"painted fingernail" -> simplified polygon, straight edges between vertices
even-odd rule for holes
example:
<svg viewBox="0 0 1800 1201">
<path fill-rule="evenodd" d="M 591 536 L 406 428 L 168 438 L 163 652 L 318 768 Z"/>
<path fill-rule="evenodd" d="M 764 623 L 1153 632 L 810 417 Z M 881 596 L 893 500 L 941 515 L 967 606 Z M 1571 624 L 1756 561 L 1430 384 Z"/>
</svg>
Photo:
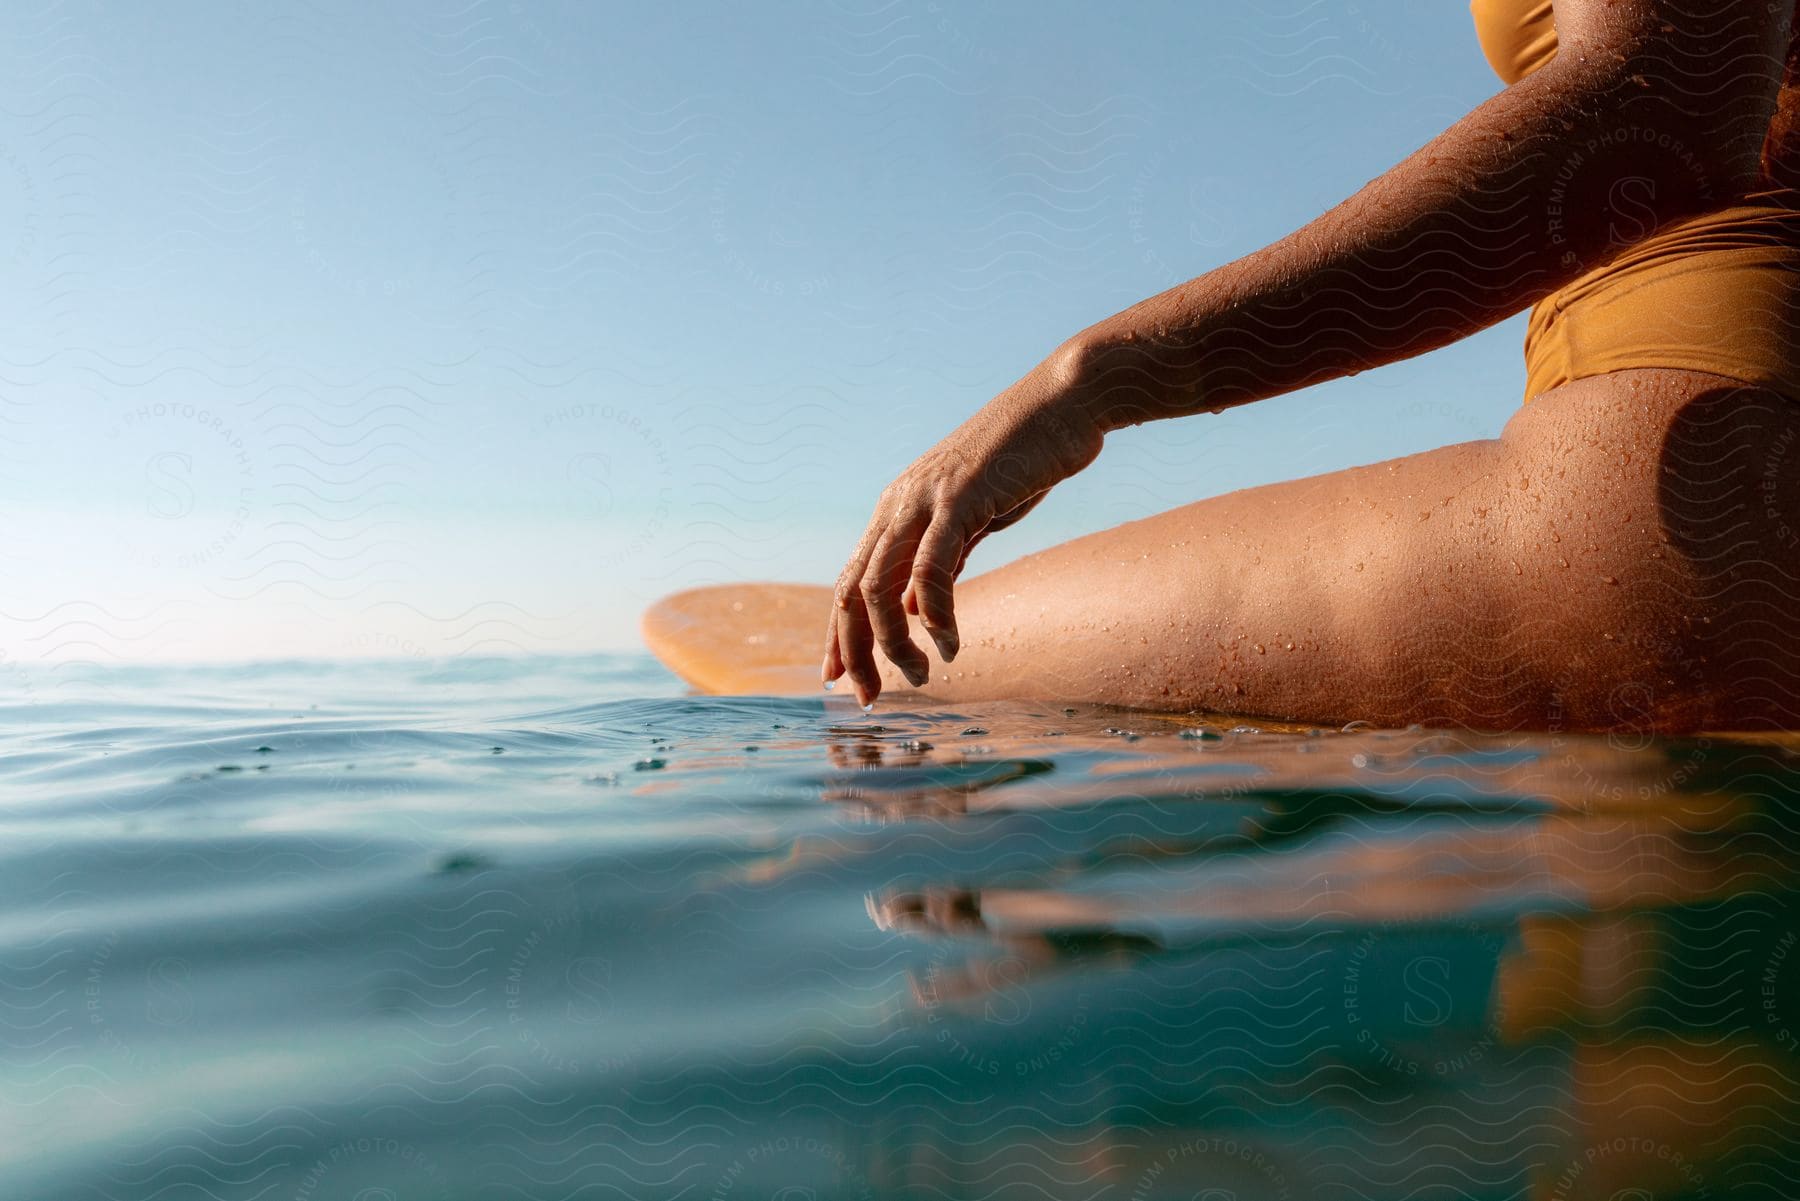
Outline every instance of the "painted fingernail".
<svg viewBox="0 0 1800 1201">
<path fill-rule="evenodd" d="M 932 628 L 929 632 L 943 660 L 949 662 L 954 658 L 959 649 L 959 643 L 955 631 Z"/>
<path fill-rule="evenodd" d="M 929 680 L 929 667 L 915 664 L 909 664 L 902 667 L 903 674 L 910 684 L 915 687 L 920 687 Z"/>
</svg>

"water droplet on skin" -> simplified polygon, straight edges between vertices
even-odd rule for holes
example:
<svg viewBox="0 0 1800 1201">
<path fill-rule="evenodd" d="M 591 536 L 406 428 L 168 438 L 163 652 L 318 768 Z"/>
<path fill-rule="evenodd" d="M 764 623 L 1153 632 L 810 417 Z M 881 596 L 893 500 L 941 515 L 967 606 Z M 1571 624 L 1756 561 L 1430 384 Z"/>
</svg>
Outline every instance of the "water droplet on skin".
<svg viewBox="0 0 1800 1201">
<path fill-rule="evenodd" d="M 835 680 L 824 681 L 823 688 L 827 691 L 831 691 L 835 689 L 837 681 Z"/>
<path fill-rule="evenodd" d="M 1603 582 L 1609 585 L 1617 585 L 1618 581 L 1616 577 L 1609 575 L 1603 577 Z"/>
<path fill-rule="evenodd" d="M 1265 648 L 1262 644 L 1254 644 L 1254 649 L 1258 655 L 1266 654 Z"/>
<path fill-rule="evenodd" d="M 867 713 L 871 712 L 873 708 L 873 702 L 861 705 L 862 712 Z"/>
</svg>

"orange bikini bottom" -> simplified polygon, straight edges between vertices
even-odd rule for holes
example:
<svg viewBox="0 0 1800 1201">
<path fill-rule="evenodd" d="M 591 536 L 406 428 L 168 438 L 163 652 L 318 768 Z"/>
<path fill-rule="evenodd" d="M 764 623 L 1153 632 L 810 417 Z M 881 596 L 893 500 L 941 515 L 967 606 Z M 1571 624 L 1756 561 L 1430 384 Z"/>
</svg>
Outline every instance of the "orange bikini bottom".
<svg viewBox="0 0 1800 1201">
<path fill-rule="evenodd" d="M 1800 400 L 1800 195 L 1786 192 L 1747 197 L 1744 203 L 1676 223 L 1624 248 L 1617 256 L 1540 300 L 1530 312 L 1525 343 L 1526 401 L 1561 383 L 1616 370 L 1654 366 L 1705 371 L 1772 388 Z"/>
</svg>

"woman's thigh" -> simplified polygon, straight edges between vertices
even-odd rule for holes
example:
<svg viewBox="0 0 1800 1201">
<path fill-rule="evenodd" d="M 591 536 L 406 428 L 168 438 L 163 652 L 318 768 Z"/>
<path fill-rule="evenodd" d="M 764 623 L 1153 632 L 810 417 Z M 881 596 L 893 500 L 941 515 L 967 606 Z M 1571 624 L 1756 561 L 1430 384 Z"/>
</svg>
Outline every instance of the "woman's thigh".
<svg viewBox="0 0 1800 1201">
<path fill-rule="evenodd" d="M 1797 429 L 1791 404 L 1697 372 L 1629 371 L 1578 381 L 1533 400 L 1497 438 L 1217 497 L 1059 545 L 958 585 L 963 650 L 954 664 L 936 666 L 928 692 L 946 699 L 1030 695 L 1166 708 L 1204 708 L 1305 721 L 1429 722 L 1487 727 L 1658 728 L 1747 723 L 1740 699 L 1727 695 L 1749 661 L 1779 686 L 1761 688 L 1763 706 L 1795 680 L 1793 639 L 1767 629 L 1751 654 L 1740 642 L 1793 608 L 1767 558 L 1779 548 L 1781 514 L 1793 515 L 1800 444 L 1781 463 L 1761 462 Z"/>
</svg>

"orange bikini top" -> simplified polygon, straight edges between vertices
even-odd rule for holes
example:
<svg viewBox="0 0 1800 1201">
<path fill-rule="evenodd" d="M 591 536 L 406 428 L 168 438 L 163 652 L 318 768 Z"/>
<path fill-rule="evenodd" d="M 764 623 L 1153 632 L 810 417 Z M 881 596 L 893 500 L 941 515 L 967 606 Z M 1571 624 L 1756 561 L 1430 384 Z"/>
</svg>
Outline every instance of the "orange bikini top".
<svg viewBox="0 0 1800 1201">
<path fill-rule="evenodd" d="M 1496 74 L 1510 86 L 1552 60 L 1557 49 L 1552 0 L 1471 0 L 1471 11 L 1484 55 Z"/>
</svg>

